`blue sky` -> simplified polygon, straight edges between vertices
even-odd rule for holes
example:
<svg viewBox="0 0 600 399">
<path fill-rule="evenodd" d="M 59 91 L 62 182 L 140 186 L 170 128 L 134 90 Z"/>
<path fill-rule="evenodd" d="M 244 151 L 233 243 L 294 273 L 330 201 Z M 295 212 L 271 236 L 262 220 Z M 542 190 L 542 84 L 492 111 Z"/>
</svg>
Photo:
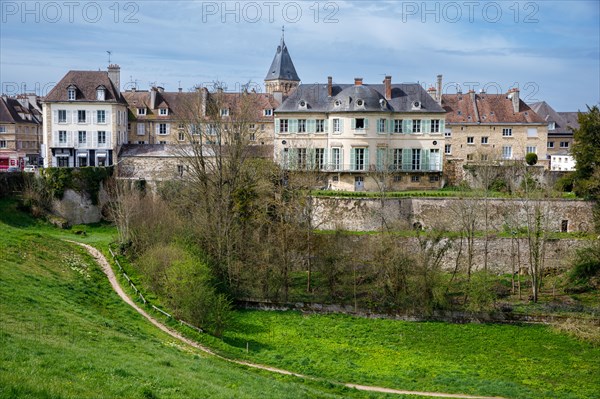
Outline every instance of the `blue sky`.
<svg viewBox="0 0 600 399">
<path fill-rule="evenodd" d="M 381 83 L 385 75 L 391 75 L 393 82 L 419 82 L 425 85 L 433 83 L 437 74 L 444 74 L 444 92 L 455 92 L 457 83 L 465 90 L 485 88 L 491 93 L 519 86 L 522 98 L 529 102 L 545 100 L 559 111 L 575 111 L 600 102 L 600 7 L 597 1 L 273 1 L 118 1 L 28 2 L 3 0 L 0 4 L 0 80 L 2 92 L 12 94 L 25 88 L 44 94 L 70 70 L 105 70 L 108 63 L 107 49 L 112 52 L 111 61 L 120 65 L 122 86 L 137 82 L 138 89 L 147 89 L 153 83 L 164 86 L 166 90 L 189 89 L 196 85 L 222 81 L 232 90 L 249 81 L 262 84 L 281 36 L 281 27 L 285 24 L 285 39 L 299 75 L 304 83 L 324 82 L 330 74 L 337 83 L 351 83 L 354 77 L 363 77 L 366 83 Z"/>
</svg>

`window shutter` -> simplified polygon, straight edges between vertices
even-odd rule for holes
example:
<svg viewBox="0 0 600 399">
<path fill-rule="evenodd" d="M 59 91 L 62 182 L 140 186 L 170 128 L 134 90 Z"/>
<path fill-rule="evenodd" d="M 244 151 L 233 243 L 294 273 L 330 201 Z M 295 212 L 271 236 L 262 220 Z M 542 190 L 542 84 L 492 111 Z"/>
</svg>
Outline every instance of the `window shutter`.
<svg viewBox="0 0 600 399">
<path fill-rule="evenodd" d="M 402 170 L 405 171 L 411 170 L 412 158 L 412 150 L 409 148 L 406 148 L 402 149 Z"/>
<path fill-rule="evenodd" d="M 376 167 L 378 171 L 380 171 L 384 170 L 385 164 L 385 153 L 386 149 L 384 148 L 377 148 L 376 159 Z"/>
<path fill-rule="evenodd" d="M 366 129 L 370 128 L 369 127 L 369 119 L 365 118 L 364 123 L 365 130 Z"/>
<path fill-rule="evenodd" d="M 364 154 L 364 158 L 365 170 L 369 170 L 370 169 L 369 158 L 369 149 L 367 148 L 365 148 Z"/>
<path fill-rule="evenodd" d="M 421 170 L 426 171 L 430 170 L 429 159 L 430 161 L 430 150 L 428 149 L 421 149 Z"/>
<path fill-rule="evenodd" d="M 53 121 L 54 123 L 58 123 L 58 110 L 54 110 L 53 113 Z"/>
<path fill-rule="evenodd" d="M 356 150 L 357 149 L 353 148 L 351 150 L 351 160 L 350 170 L 354 171 L 355 170 L 356 170 L 355 166 L 356 158 Z"/>
<path fill-rule="evenodd" d="M 316 120 L 314 119 L 308 119 L 306 123 L 307 123 L 306 129 L 308 133 L 315 133 L 316 131 Z"/>
<path fill-rule="evenodd" d="M 421 122 L 421 129 L 422 133 L 428 134 L 426 133 L 431 133 L 431 120 L 427 119 L 423 119 Z"/>
<path fill-rule="evenodd" d="M 356 118 L 352 118 L 352 124 L 351 129 L 354 130 L 356 129 Z"/>
<path fill-rule="evenodd" d="M 155 124 L 155 133 L 157 136 L 160 132 L 160 124 Z"/>
<path fill-rule="evenodd" d="M 403 133 L 408 134 L 412 133 L 412 119 L 404 119 L 403 122 Z"/>
<path fill-rule="evenodd" d="M 324 132 L 328 132 L 328 124 L 329 126 L 328 122 L 329 122 L 326 118 L 323 123 L 324 128 Z"/>
<path fill-rule="evenodd" d="M 279 126 L 280 121 L 277 117 L 275 120 L 274 118 L 274 126 L 275 132 L 276 134 L 280 133 L 280 124 Z"/>
<path fill-rule="evenodd" d="M 394 120 L 392 119 L 388 119 L 387 121 L 386 119 L 387 128 L 387 132 L 389 133 L 393 133 L 394 129 Z"/>
<path fill-rule="evenodd" d="M 340 132 L 343 132 L 344 128 L 344 120 L 341 118 L 339 118 L 339 128 Z"/>
<path fill-rule="evenodd" d="M 440 119 L 440 133 L 444 134 L 445 132 L 445 121 L 444 119 Z"/>
<path fill-rule="evenodd" d="M 328 161 L 328 153 L 325 148 L 322 149 L 323 157 L 323 166 L 326 170 L 327 169 Z"/>
<path fill-rule="evenodd" d="M 169 134 L 170 134 L 170 125 L 168 122 L 166 125 L 166 133 Z"/>
</svg>

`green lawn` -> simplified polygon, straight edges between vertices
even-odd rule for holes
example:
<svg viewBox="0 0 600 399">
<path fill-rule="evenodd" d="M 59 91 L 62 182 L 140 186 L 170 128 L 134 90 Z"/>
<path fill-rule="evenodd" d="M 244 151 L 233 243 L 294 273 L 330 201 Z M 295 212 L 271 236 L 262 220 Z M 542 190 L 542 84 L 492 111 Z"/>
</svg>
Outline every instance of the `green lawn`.
<svg viewBox="0 0 600 399">
<path fill-rule="evenodd" d="M 205 355 L 187 347 L 158 330 L 122 301 L 111 289 L 107 279 L 83 249 L 52 237 L 48 233 L 55 230 L 16 213 L 11 202 L 0 201 L 0 398 L 286 398 L 301 398 L 388 397 L 383 395 L 367 394 L 322 382 L 308 381 L 245 369 Z M 99 227 L 84 239 L 104 243 L 110 229 Z M 68 236 L 71 232 L 65 231 L 56 234 Z"/>
</svg>

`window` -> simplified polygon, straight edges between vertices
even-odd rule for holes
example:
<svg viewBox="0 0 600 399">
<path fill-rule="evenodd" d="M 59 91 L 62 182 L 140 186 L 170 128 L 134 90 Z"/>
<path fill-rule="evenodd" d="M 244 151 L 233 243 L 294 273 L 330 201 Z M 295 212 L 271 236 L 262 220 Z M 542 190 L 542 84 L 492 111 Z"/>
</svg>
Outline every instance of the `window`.
<svg viewBox="0 0 600 399">
<path fill-rule="evenodd" d="M 429 182 L 439 182 L 440 178 L 440 176 L 438 175 L 430 175 L 429 178 Z"/>
<path fill-rule="evenodd" d="M 178 166 L 177 164 L 177 172 L 179 176 L 183 176 L 184 170 L 184 165 L 179 164 Z"/>
<path fill-rule="evenodd" d="M 488 154 L 481 154 L 480 158 L 482 162 L 483 161 L 488 161 L 489 157 L 488 158 Z"/>
<path fill-rule="evenodd" d="M 474 154 L 470 153 L 472 154 L 467 154 L 466 158 L 468 162 L 469 161 L 472 161 L 474 158 Z"/>
<path fill-rule="evenodd" d="M 280 119 L 279 124 L 279 131 L 282 133 L 287 133 L 289 130 L 289 124 L 288 119 Z"/>
<path fill-rule="evenodd" d="M 138 123 L 137 126 L 137 135 L 145 135 L 145 124 L 141 123 Z"/>
<path fill-rule="evenodd" d="M 167 133 L 167 124 L 165 123 L 160 123 L 158 126 L 158 134 L 162 135 L 166 135 Z"/>
<path fill-rule="evenodd" d="M 78 143 L 81 144 L 86 144 L 87 140 L 87 135 L 86 131 L 79 131 L 78 134 Z"/>
<path fill-rule="evenodd" d="M 353 151 L 354 155 L 354 159 L 353 170 L 360 171 L 365 170 L 366 168 L 366 159 L 367 149 L 365 148 L 354 148 Z"/>
<path fill-rule="evenodd" d="M 222 117 L 225 116 L 229 116 L 229 109 L 227 108 L 225 108 L 220 110 L 220 114 Z"/>
<path fill-rule="evenodd" d="M 394 133 L 402 133 L 402 126 L 403 120 L 401 119 L 395 119 L 394 122 Z"/>
<path fill-rule="evenodd" d="M 393 181 L 396 182 L 400 182 L 401 180 L 401 175 L 395 174 L 393 177 Z"/>
<path fill-rule="evenodd" d="M 488 137 L 486 136 L 482 137 L 481 138 L 481 144 L 488 144 Z"/>
<path fill-rule="evenodd" d="M 179 123 L 178 126 L 179 129 L 184 129 L 185 127 L 184 123 Z"/>
<path fill-rule="evenodd" d="M 447 137 L 451 137 L 452 135 L 452 130 L 450 129 L 446 129 L 444 134 L 446 138 Z"/>
<path fill-rule="evenodd" d="M 317 119 L 316 122 L 316 131 L 317 133 L 321 133 L 325 131 L 324 128 L 324 119 Z"/>
<path fill-rule="evenodd" d="M 58 110 L 58 122 L 61 123 L 66 123 L 67 119 L 66 114 L 66 110 Z"/>
<path fill-rule="evenodd" d="M 256 141 L 256 135 L 253 131 L 251 134 L 250 132 L 249 140 L 253 142 Z"/>
<path fill-rule="evenodd" d="M 401 148 L 397 148 L 393 150 L 393 169 L 396 170 L 401 170 L 402 168 L 402 150 Z"/>
<path fill-rule="evenodd" d="M 146 144 L 146 142 L 142 140 L 143 141 L 137 141 L 137 144 L 143 145 L 141 144 Z"/>
<path fill-rule="evenodd" d="M 412 128 L 413 133 L 420 133 L 421 131 L 421 120 L 415 119 L 417 120 L 413 120 L 413 130 Z"/>
<path fill-rule="evenodd" d="M 335 182 L 339 182 L 339 177 L 340 176 L 336 175 L 332 177 L 332 181 Z"/>
<path fill-rule="evenodd" d="M 421 150 L 419 149 L 412 149 L 412 170 L 420 170 L 421 168 Z"/>
<path fill-rule="evenodd" d="M 412 175 L 411 178 L 411 182 L 420 182 L 420 176 L 418 175 Z"/>
<path fill-rule="evenodd" d="M 450 155 L 452 153 L 451 144 L 445 144 L 445 153 L 446 155 Z"/>
<path fill-rule="evenodd" d="M 549 141 L 547 144 L 547 148 L 554 148 L 554 143 L 553 141 Z"/>
<path fill-rule="evenodd" d="M 137 111 L 137 115 L 146 115 L 146 108 L 138 108 Z"/>
<path fill-rule="evenodd" d="M 569 146 L 569 142 L 567 141 L 561 141 L 560 144 L 560 148 L 568 148 Z"/>
<path fill-rule="evenodd" d="M 263 116 L 272 116 L 272 109 L 265 109 L 263 114 L 265 115 Z"/>
<path fill-rule="evenodd" d="M 104 101 L 105 99 L 105 89 L 103 88 L 98 88 L 97 91 L 97 100 L 100 101 Z"/>
<path fill-rule="evenodd" d="M 65 131 L 60 131 L 58 132 L 59 140 L 59 144 L 66 144 L 67 140 L 67 132 Z"/>
<path fill-rule="evenodd" d="M 167 144 L 167 141 L 162 140 L 161 142 L 160 140 L 158 144 L 165 145 L 163 144 Z"/>
<path fill-rule="evenodd" d="M 75 88 L 71 87 L 69 88 L 68 89 L 68 100 L 71 101 L 75 100 L 76 98 L 76 92 Z"/>
<path fill-rule="evenodd" d="M 529 153 L 536 153 L 537 155 L 537 147 L 535 146 L 527 146 L 526 149 L 526 154 Z"/>
<path fill-rule="evenodd" d="M 356 118 L 355 121 L 355 128 L 358 129 L 365 129 L 365 118 Z"/>
<path fill-rule="evenodd" d="M 336 134 L 337 133 L 341 132 L 341 126 L 340 119 L 338 118 L 334 118 L 333 121 L 333 130 Z"/>
<path fill-rule="evenodd" d="M 185 139 L 185 135 L 183 131 L 179 131 L 178 134 L 178 140 L 180 141 L 184 141 Z"/>
<path fill-rule="evenodd" d="M 316 148 L 315 151 L 315 167 L 319 170 L 323 170 L 324 168 L 325 153 L 325 149 L 323 148 Z"/>
<path fill-rule="evenodd" d="M 0 148 L 7 148 L 7 141 L 5 140 L 0 140 Z"/>
<path fill-rule="evenodd" d="M 298 133 L 306 133 L 306 119 L 299 119 L 298 122 Z"/>
<path fill-rule="evenodd" d="M 85 123 L 86 121 L 86 111 L 84 110 L 78 110 L 78 123 Z"/>
<path fill-rule="evenodd" d="M 0 133 L 6 133 L 6 131 L 7 131 L 5 126 L 0 126 Z"/>
<path fill-rule="evenodd" d="M 57 166 L 60 167 L 69 167 L 69 157 L 67 156 L 59 156 L 56 158 L 57 162 Z"/>
<path fill-rule="evenodd" d="M 440 120 L 434 119 L 432 120 L 431 121 L 431 133 L 439 133 L 440 131 Z"/>
<path fill-rule="evenodd" d="M 386 119 L 380 118 L 382 119 L 378 119 L 377 128 L 377 132 L 380 133 L 385 133 L 386 131 Z"/>
<path fill-rule="evenodd" d="M 307 166 L 307 149 L 305 148 L 297 148 L 297 156 L 298 168 L 301 169 L 305 169 Z"/>
<path fill-rule="evenodd" d="M 104 131 L 98 131 L 97 134 L 97 140 L 99 145 L 105 145 L 106 143 L 106 132 Z"/>
<path fill-rule="evenodd" d="M 332 161 L 331 159 L 333 170 L 340 170 L 341 164 L 341 149 L 339 148 L 332 148 Z"/>
<path fill-rule="evenodd" d="M 168 108 L 160 108 L 159 110 L 159 114 L 160 116 L 164 116 L 168 115 Z"/>
<path fill-rule="evenodd" d="M 474 137 L 472 136 L 468 136 L 466 141 L 468 145 L 469 144 L 474 144 Z"/>
<path fill-rule="evenodd" d="M 265 131 L 265 124 L 261 124 L 260 130 L 263 131 Z"/>
<path fill-rule="evenodd" d="M 502 131 L 502 136 L 504 137 L 508 137 L 512 136 L 512 128 L 503 128 Z"/>
<path fill-rule="evenodd" d="M 502 155 L 503 159 L 511 159 L 512 157 L 512 147 L 510 146 L 503 146 L 502 151 Z"/>
<path fill-rule="evenodd" d="M 97 123 L 106 123 L 106 112 L 103 110 L 98 110 L 97 113 Z"/>
<path fill-rule="evenodd" d="M 538 132 L 537 128 L 528 128 L 527 131 L 527 137 L 538 137 Z"/>
</svg>

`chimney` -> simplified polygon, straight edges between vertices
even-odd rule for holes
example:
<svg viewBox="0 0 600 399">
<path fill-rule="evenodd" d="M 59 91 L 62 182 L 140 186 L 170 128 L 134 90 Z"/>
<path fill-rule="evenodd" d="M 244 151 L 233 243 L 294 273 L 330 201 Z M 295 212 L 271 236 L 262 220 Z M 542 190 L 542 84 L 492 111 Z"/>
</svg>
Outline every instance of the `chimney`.
<svg viewBox="0 0 600 399">
<path fill-rule="evenodd" d="M 108 67 L 108 76 L 111 81 L 115 87 L 117 94 L 120 95 L 120 69 L 119 65 L 115 64 L 110 64 Z"/>
<path fill-rule="evenodd" d="M 157 88 L 153 86 L 150 91 L 150 109 L 156 109 L 156 102 L 157 92 Z"/>
<path fill-rule="evenodd" d="M 471 89 L 468 93 L 470 97 L 471 101 L 475 102 L 475 98 L 476 94 L 475 91 Z"/>
<path fill-rule="evenodd" d="M 332 95 L 332 76 L 328 76 L 328 82 L 327 87 L 328 97 L 331 97 Z"/>
<path fill-rule="evenodd" d="M 202 116 L 205 117 L 206 115 L 207 106 L 208 96 L 208 90 L 204 87 L 199 88 L 199 89 L 201 93 L 201 104 Z"/>
<path fill-rule="evenodd" d="M 164 92 L 164 88 L 160 86 L 158 86 L 157 89 L 159 93 L 163 93 Z"/>
<path fill-rule="evenodd" d="M 358 77 L 356 78 L 355 79 L 355 86 L 361 86 L 363 82 L 363 78 Z"/>
<path fill-rule="evenodd" d="M 518 114 L 520 107 L 519 88 L 513 88 L 508 91 L 507 98 L 511 99 L 512 100 L 513 112 Z"/>
<path fill-rule="evenodd" d="M 385 91 L 385 99 L 389 101 L 391 100 L 392 96 L 392 92 L 391 81 L 392 77 L 388 75 L 389 76 L 385 76 L 385 78 L 383 82 L 384 83 Z"/>
<path fill-rule="evenodd" d="M 436 94 L 437 98 L 436 98 L 439 105 L 443 104 L 442 103 L 442 75 L 440 74 L 438 75 L 437 76 L 437 83 Z"/>
</svg>

